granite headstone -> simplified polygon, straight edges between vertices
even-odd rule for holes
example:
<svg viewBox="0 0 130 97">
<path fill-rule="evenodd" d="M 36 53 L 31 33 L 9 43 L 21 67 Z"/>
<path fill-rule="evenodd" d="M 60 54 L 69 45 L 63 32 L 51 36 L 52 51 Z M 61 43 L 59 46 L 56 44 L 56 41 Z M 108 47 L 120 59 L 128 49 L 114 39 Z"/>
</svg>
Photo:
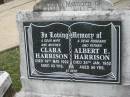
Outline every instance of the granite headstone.
<svg viewBox="0 0 130 97">
<path fill-rule="evenodd" d="M 17 19 L 18 27 L 20 34 L 20 39 L 21 61 L 20 67 L 21 69 L 21 81 L 23 87 L 21 91 L 17 96 L 26 97 L 64 97 L 77 97 L 81 96 L 92 97 L 130 97 L 129 89 L 130 90 L 129 61 L 129 32 L 130 30 L 128 26 L 130 21 L 129 16 L 130 12 L 129 10 L 123 11 L 113 10 L 112 3 L 108 0 L 80 0 L 82 1 L 74 0 L 42 0 L 41 2 L 36 4 L 34 8 L 34 12 L 22 11 L 17 14 Z"/>
</svg>

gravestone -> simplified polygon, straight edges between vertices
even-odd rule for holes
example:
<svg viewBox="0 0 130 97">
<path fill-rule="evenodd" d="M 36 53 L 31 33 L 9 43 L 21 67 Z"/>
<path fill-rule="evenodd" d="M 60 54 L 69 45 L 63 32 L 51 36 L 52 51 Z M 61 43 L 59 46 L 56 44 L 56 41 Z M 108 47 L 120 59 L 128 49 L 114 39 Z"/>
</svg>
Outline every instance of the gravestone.
<svg viewBox="0 0 130 97">
<path fill-rule="evenodd" d="M 7 91 L 10 87 L 12 83 L 11 77 L 10 76 L 7 72 L 3 71 L 0 71 L 0 97 L 4 97 L 4 95 L 5 95 Z M 9 96 L 11 97 L 11 95 Z"/>
<path fill-rule="evenodd" d="M 17 14 L 17 19 L 18 27 L 20 34 L 20 40 L 21 62 L 20 67 L 21 71 L 21 75 L 22 89 L 20 93 L 15 96 L 18 97 L 59 97 L 57 96 L 66 97 L 66 96 L 75 97 L 83 96 L 90 97 L 130 97 L 129 89 L 130 91 L 129 60 L 129 32 L 130 30 L 128 26 L 130 21 L 129 17 L 130 11 L 126 10 L 119 11 L 112 8 L 112 3 L 108 0 L 80 0 L 82 1 L 74 0 L 43 0 L 34 6 L 34 12 L 22 11 Z M 91 8 L 87 5 L 92 5 Z M 93 5 L 97 3 L 99 5 Z"/>
</svg>

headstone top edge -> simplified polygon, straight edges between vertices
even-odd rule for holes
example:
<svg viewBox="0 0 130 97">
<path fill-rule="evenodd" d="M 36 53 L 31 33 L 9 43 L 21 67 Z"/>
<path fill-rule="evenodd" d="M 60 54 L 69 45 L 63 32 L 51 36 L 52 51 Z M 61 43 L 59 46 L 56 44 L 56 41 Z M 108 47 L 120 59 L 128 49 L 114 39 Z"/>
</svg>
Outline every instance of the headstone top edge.
<svg viewBox="0 0 130 97">
<path fill-rule="evenodd" d="M 34 11 L 39 11 L 37 12 L 44 11 L 86 11 L 93 10 L 91 11 L 96 10 L 109 10 L 113 9 L 113 3 L 109 0 L 79 0 L 81 1 L 77 0 L 41 0 L 35 4 L 33 10 Z"/>
<path fill-rule="evenodd" d="M 54 20 L 58 21 L 59 19 L 62 20 L 69 20 L 73 18 L 75 18 L 75 20 L 86 20 L 84 19 L 91 20 L 105 20 L 103 19 L 108 20 L 112 20 L 116 19 L 117 20 L 121 20 L 121 16 L 127 12 L 122 11 L 124 12 L 122 12 L 114 10 L 112 11 L 92 11 L 94 12 L 88 11 L 67 11 L 51 12 L 36 12 L 26 11 L 28 12 L 24 11 L 19 11 L 21 12 L 17 13 L 16 20 L 18 22 L 22 22 L 35 21 L 33 20 L 38 21 L 53 21 L 51 20 L 56 21 Z M 57 18 L 54 18 L 55 17 Z M 103 17 L 105 18 L 102 18 Z M 95 19 L 92 19 L 93 18 Z"/>
</svg>

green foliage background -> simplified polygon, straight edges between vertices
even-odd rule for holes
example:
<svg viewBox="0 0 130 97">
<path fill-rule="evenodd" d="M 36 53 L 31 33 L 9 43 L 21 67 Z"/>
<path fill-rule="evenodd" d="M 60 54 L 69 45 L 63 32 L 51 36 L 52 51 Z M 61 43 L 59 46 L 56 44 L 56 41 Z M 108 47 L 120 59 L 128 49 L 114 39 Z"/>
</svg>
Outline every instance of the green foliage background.
<svg viewBox="0 0 130 97">
<path fill-rule="evenodd" d="M 13 48 L 15 49 L 11 49 L 9 50 L 4 52 L 0 52 L 0 71 L 7 71 L 10 75 L 13 83 L 12 84 L 13 87 L 16 92 L 20 91 L 21 87 L 20 76 L 20 57 L 19 48 Z"/>
</svg>

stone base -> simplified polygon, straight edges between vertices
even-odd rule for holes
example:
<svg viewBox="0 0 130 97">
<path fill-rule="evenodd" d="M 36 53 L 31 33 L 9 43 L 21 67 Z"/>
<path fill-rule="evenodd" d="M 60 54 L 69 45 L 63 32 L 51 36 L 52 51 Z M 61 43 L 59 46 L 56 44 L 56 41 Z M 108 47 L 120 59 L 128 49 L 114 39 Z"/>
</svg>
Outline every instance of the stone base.
<svg viewBox="0 0 130 97">
<path fill-rule="evenodd" d="M 16 93 L 16 97 L 130 97 L 130 84 L 129 86 L 117 85 L 111 84 L 89 83 L 70 82 L 56 81 L 46 81 L 48 80 L 41 81 L 36 80 L 22 79 L 23 85 L 22 91 L 17 94 Z"/>
<path fill-rule="evenodd" d="M 56 95 L 51 95 L 39 94 L 35 93 L 27 92 L 26 93 L 22 91 L 21 91 L 14 96 L 15 97 L 77 97 L 75 96 L 70 96 Z M 87 97 L 91 97 L 89 96 L 84 96 Z M 79 96 L 78 95 L 78 97 L 79 97 Z"/>
</svg>

